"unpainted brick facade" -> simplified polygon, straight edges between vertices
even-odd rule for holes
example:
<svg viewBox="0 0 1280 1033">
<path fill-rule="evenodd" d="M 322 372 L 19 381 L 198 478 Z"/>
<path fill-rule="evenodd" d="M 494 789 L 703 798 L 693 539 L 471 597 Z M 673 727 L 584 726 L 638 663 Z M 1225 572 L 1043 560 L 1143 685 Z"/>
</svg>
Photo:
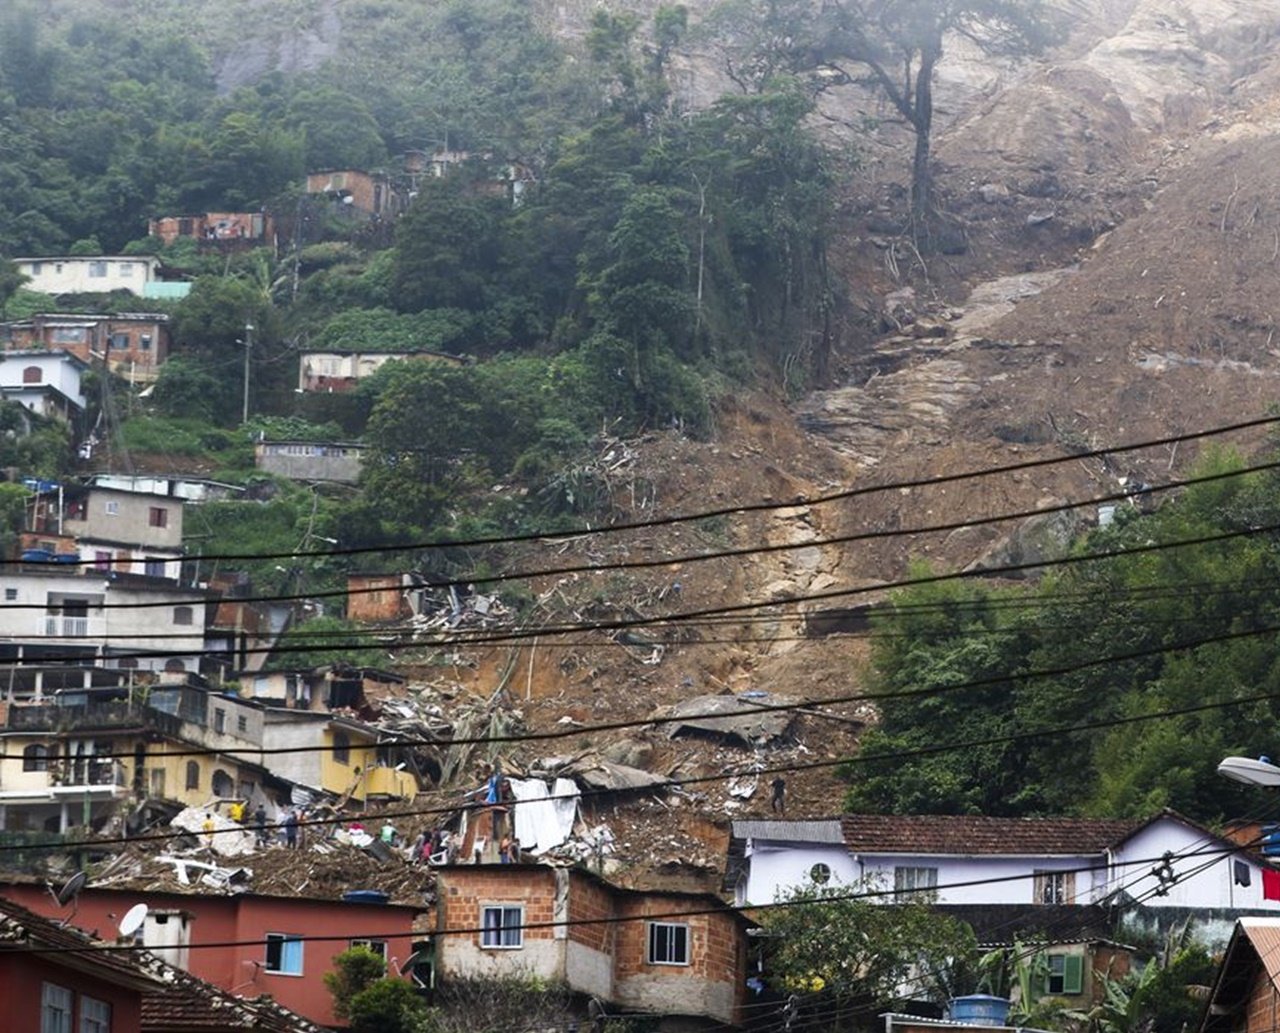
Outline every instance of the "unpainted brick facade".
<svg viewBox="0 0 1280 1033">
<path fill-rule="evenodd" d="M 463 865 L 438 869 L 437 928 L 473 931 L 439 938 L 438 956 L 440 978 L 533 977 L 565 983 L 574 991 L 596 997 L 622 1010 L 697 1017 L 728 1024 L 737 1021 L 746 979 L 746 920 L 711 895 L 626 890 L 579 869 L 556 869 L 540 865 Z M 520 946 L 485 946 L 481 932 L 486 907 L 521 907 L 524 926 Z M 682 960 L 657 963 L 650 957 L 650 919 L 687 929 L 687 951 Z"/>
</svg>

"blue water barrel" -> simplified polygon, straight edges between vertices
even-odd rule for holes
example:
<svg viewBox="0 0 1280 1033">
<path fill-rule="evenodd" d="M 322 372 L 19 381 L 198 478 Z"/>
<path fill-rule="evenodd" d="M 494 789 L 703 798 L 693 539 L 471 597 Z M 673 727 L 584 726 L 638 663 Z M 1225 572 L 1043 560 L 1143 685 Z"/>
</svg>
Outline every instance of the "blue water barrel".
<svg viewBox="0 0 1280 1033">
<path fill-rule="evenodd" d="M 982 1025 L 1002 1026 L 1006 1023 L 1010 1007 L 1010 1001 L 1006 998 L 980 994 L 952 998 L 950 1005 L 951 1018 L 954 1022 Z"/>
<path fill-rule="evenodd" d="M 389 900 L 389 894 L 375 890 L 355 890 L 342 893 L 343 901 L 352 903 L 375 904 L 387 904 Z"/>
</svg>

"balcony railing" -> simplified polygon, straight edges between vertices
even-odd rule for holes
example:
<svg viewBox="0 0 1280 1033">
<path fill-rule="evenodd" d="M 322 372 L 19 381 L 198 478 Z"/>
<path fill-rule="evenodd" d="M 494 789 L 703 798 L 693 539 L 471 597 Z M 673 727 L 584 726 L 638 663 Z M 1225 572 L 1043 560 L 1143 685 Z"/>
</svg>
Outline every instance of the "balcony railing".
<svg viewBox="0 0 1280 1033">
<path fill-rule="evenodd" d="M 43 615 L 40 619 L 41 623 L 38 630 L 46 637 L 61 638 L 72 638 L 97 637 L 98 631 L 96 622 L 85 616 Z"/>
</svg>

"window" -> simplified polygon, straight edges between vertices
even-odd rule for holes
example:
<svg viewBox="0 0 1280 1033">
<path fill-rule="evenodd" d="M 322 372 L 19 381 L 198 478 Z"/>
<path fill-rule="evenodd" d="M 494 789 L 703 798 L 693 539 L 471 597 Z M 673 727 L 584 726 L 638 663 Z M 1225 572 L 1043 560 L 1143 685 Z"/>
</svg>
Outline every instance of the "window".
<svg viewBox="0 0 1280 1033">
<path fill-rule="evenodd" d="M 82 327 L 61 327 L 52 329 L 50 336 L 53 344 L 82 344 L 86 342 L 87 336 L 87 329 Z"/>
<path fill-rule="evenodd" d="M 88 262 L 88 276 L 95 278 L 100 278 L 107 276 L 107 263 L 104 261 L 96 260 Z"/>
<path fill-rule="evenodd" d="M 831 870 L 829 865 L 820 862 L 814 864 L 809 871 L 809 877 L 812 882 L 818 885 L 824 885 L 830 881 L 831 875 Z"/>
<path fill-rule="evenodd" d="M 303 975 L 303 941 L 300 936 L 292 934 L 267 933 L 265 970 L 272 973 L 292 975 Z"/>
<path fill-rule="evenodd" d="M 118 515 L 119 511 L 119 501 L 106 501 L 104 504 L 104 511 L 106 515 Z"/>
<path fill-rule="evenodd" d="M 1083 956 L 1077 955 L 1049 954 L 1048 959 L 1049 971 L 1046 984 L 1047 993 L 1056 995 L 1079 994 L 1083 991 Z"/>
<path fill-rule="evenodd" d="M 85 995 L 81 995 L 81 1006 L 80 1033 L 110 1033 L 111 1027 L 111 1004 Z"/>
<path fill-rule="evenodd" d="M 247 733 L 247 716 L 242 714 L 237 716 L 237 731 L 240 733 Z"/>
<path fill-rule="evenodd" d="M 72 1003 L 72 992 L 66 988 L 47 982 L 42 984 L 42 997 L 40 1033 L 71 1033 Z"/>
<path fill-rule="evenodd" d="M 108 349 L 124 350 L 129 348 L 129 338 L 127 334 L 123 333 L 114 333 L 109 338 L 108 345 Z"/>
<path fill-rule="evenodd" d="M 1039 870 L 1034 872 L 1033 895 L 1033 903 L 1050 905 L 1069 904 L 1074 902 L 1074 872 L 1056 872 Z"/>
<path fill-rule="evenodd" d="M 145 557 L 144 562 L 144 572 L 147 576 L 156 577 L 166 577 L 166 563 L 164 559 L 153 557 Z M 175 609 L 175 623 L 184 623 L 178 620 L 177 613 L 177 609 Z M 186 623 L 191 623 L 189 619 Z"/>
<path fill-rule="evenodd" d="M 350 742 L 349 738 L 345 733 L 339 732 L 335 732 L 333 736 L 333 759 L 335 763 L 348 764 L 350 759 Z"/>
<path fill-rule="evenodd" d="M 56 746 L 52 747 L 41 744 L 32 744 L 23 749 L 23 770 L 29 772 L 38 772 L 49 771 L 49 761 L 56 758 L 57 752 Z"/>
<path fill-rule="evenodd" d="M 193 609 L 189 606 L 179 606 L 174 608 L 173 615 L 173 623 L 176 625 L 191 625 L 193 622 Z"/>
<path fill-rule="evenodd" d="M 165 778 L 166 772 L 164 768 L 154 768 L 150 770 L 150 795 L 154 798 L 165 798 Z"/>
<path fill-rule="evenodd" d="M 689 925 L 681 923 L 652 922 L 648 927 L 648 963 L 658 965 L 686 965 L 690 964 L 689 951 Z"/>
<path fill-rule="evenodd" d="M 148 351 L 151 349 L 152 339 L 152 335 L 143 333 L 140 337 L 140 347 L 142 351 Z"/>
<path fill-rule="evenodd" d="M 187 790 L 199 790 L 200 772 L 198 763 L 193 760 L 186 761 L 186 775 L 185 784 Z"/>
<path fill-rule="evenodd" d="M 111 566 L 112 555 L 111 551 L 95 550 L 94 555 L 94 568 L 97 570 L 109 570 Z"/>
<path fill-rule="evenodd" d="M 168 511 L 166 507 L 149 507 L 149 513 L 148 522 L 150 527 L 161 528 L 167 527 L 168 523 Z"/>
<path fill-rule="evenodd" d="M 214 731 L 218 733 L 224 733 L 226 725 L 226 710 L 222 708 L 215 708 L 214 715 Z"/>
<path fill-rule="evenodd" d="M 5 588 L 4 593 L 4 597 L 6 601 L 15 601 L 18 596 L 18 592 L 16 588 Z"/>
<path fill-rule="evenodd" d="M 354 939 L 350 941 L 350 947 L 362 947 L 367 949 L 382 958 L 385 962 L 387 955 L 387 946 L 386 941 L 366 939 Z"/>
<path fill-rule="evenodd" d="M 22 380 L 24 384 L 38 384 L 42 382 L 42 369 L 38 366 L 33 365 L 24 368 L 22 376 Z"/>
<path fill-rule="evenodd" d="M 133 263 L 124 262 L 119 265 L 119 272 L 122 277 L 132 277 L 134 269 Z"/>
<path fill-rule="evenodd" d="M 482 908 L 482 923 L 481 946 L 485 948 L 521 948 L 523 944 L 523 907 L 519 905 L 487 905 Z"/>
<path fill-rule="evenodd" d="M 938 879 L 938 869 L 934 867 L 896 866 L 894 870 L 894 893 L 918 895 L 923 891 L 932 891 L 936 890 Z"/>
</svg>

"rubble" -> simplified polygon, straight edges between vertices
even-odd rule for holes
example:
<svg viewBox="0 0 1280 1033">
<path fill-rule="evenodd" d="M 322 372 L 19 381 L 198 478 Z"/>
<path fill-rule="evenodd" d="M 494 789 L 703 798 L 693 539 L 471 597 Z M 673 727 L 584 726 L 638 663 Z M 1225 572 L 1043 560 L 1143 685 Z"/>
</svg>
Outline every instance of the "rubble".
<svg viewBox="0 0 1280 1033">
<path fill-rule="evenodd" d="M 761 703 L 786 705 L 796 701 L 786 698 L 773 696 L 767 693 L 753 693 L 749 695 L 703 695 L 684 700 L 671 708 L 670 716 L 683 719 L 670 724 L 668 734 L 671 738 L 690 732 L 716 735 L 738 740 L 747 745 L 764 745 L 780 739 L 790 731 L 794 716 L 792 711 L 760 710 Z"/>
</svg>

